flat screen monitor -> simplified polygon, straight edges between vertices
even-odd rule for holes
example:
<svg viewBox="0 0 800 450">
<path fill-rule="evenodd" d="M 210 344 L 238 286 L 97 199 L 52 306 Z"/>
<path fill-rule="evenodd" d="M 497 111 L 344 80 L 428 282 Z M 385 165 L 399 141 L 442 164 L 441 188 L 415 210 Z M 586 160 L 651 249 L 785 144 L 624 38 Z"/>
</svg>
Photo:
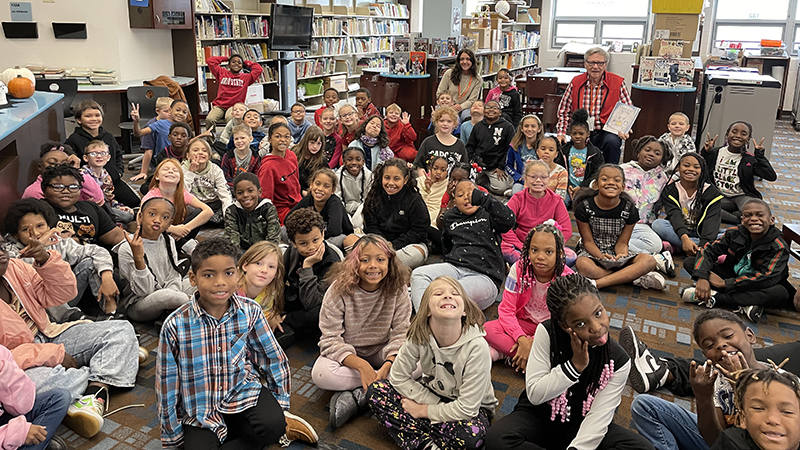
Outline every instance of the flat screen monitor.
<svg viewBox="0 0 800 450">
<path fill-rule="evenodd" d="M 269 44 L 270 50 L 279 51 L 300 51 L 309 50 L 311 46 L 313 18 L 313 8 L 276 4 L 273 2 L 269 22 Z"/>
</svg>

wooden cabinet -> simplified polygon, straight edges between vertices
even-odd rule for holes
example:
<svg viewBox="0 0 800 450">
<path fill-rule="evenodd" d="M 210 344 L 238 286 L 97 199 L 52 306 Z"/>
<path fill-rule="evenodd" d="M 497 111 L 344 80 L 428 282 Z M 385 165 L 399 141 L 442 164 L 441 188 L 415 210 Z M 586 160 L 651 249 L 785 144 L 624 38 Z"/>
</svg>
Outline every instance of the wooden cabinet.
<svg viewBox="0 0 800 450">
<path fill-rule="evenodd" d="M 192 29 L 194 18 L 192 12 L 192 5 L 191 0 L 138 0 L 130 3 L 141 3 L 142 6 L 134 6 L 129 4 L 129 16 L 130 28 L 169 29 Z"/>
</svg>

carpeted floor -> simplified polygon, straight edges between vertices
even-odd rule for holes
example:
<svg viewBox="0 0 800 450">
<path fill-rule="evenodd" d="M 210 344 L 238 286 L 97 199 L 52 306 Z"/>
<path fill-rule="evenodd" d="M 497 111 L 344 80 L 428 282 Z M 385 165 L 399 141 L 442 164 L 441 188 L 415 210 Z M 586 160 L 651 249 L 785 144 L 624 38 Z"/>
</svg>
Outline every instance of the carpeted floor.
<svg viewBox="0 0 800 450">
<path fill-rule="evenodd" d="M 631 286 L 621 286 L 601 291 L 606 307 L 611 315 L 612 336 L 616 338 L 622 325 L 631 325 L 656 354 L 692 357 L 701 354 L 691 339 L 691 322 L 701 311 L 700 307 L 682 303 L 678 297 L 679 288 L 692 282 L 682 269 L 676 278 L 668 280 L 668 289 L 662 292 L 644 290 Z M 150 350 L 151 357 L 141 369 L 134 389 L 112 394 L 110 410 L 132 403 L 145 403 L 147 407 L 128 409 L 108 417 L 100 434 L 89 440 L 84 439 L 62 426 L 58 431 L 75 450 L 160 449 L 156 399 L 154 391 L 155 353 L 159 331 L 151 324 L 136 324 L 142 346 Z M 360 417 L 336 431 L 328 429 L 328 402 L 332 393 L 319 390 L 311 381 L 310 370 L 318 354 L 315 342 L 293 346 L 287 352 L 292 370 L 292 412 L 305 418 L 315 427 L 321 438 L 317 448 L 359 450 L 366 449 L 387 450 L 397 448 L 377 421 L 368 415 Z M 772 162 L 779 177 L 777 183 L 758 183 L 758 187 L 772 207 L 778 226 L 786 222 L 800 222 L 800 202 L 797 198 L 798 185 L 792 171 L 800 169 L 800 133 L 794 131 L 789 121 L 783 120 L 776 123 Z M 758 338 L 758 346 L 766 346 L 800 339 L 800 318 L 796 311 L 770 311 L 758 324 L 750 324 Z M 524 386 L 524 377 L 499 361 L 492 369 L 492 378 L 499 403 L 497 418 L 512 411 Z M 630 405 L 635 393 L 629 386 L 625 391 L 615 421 L 622 426 L 630 426 Z M 694 411 L 694 400 L 689 398 L 674 398 L 666 392 L 660 392 L 663 397 Z M 792 259 L 792 279 L 800 278 L 800 265 Z M 486 311 L 488 319 L 496 318 L 496 305 Z M 289 449 L 301 449 L 307 447 L 295 441 Z M 676 265 L 682 266 L 682 258 L 676 258 Z"/>
</svg>

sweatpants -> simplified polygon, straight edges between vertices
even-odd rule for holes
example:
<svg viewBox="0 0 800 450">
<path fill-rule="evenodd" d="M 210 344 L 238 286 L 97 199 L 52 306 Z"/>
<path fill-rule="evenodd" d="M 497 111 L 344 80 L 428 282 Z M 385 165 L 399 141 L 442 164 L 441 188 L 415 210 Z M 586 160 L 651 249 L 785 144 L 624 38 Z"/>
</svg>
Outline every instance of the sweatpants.
<svg viewBox="0 0 800 450">
<path fill-rule="evenodd" d="M 513 181 L 512 177 L 508 176 L 504 179 L 500 179 L 493 170 L 488 169 L 483 172 L 479 173 L 476 178 L 476 182 L 477 184 L 486 188 L 493 194 L 498 195 L 504 195 L 505 191 L 511 188 Z"/>
<path fill-rule="evenodd" d="M 144 322 L 154 320 L 160 316 L 166 311 L 172 311 L 183 305 L 191 300 L 196 288 L 192 286 L 187 276 L 182 281 L 182 291 L 171 289 L 160 289 L 135 302 L 128 305 L 126 311 L 126 315 L 132 320 L 140 322 Z"/>
<path fill-rule="evenodd" d="M 485 322 L 484 329 L 486 333 L 485 338 L 491 347 L 503 354 L 507 356 L 513 356 L 516 354 L 511 350 L 516 343 L 514 339 L 503 327 L 499 319 Z M 529 320 L 517 318 L 519 324 L 526 336 L 532 339 L 539 324 Z"/>
<path fill-rule="evenodd" d="M 334 360 L 321 356 L 319 356 L 313 366 L 312 371 L 312 379 L 318 388 L 330 391 L 346 391 L 353 390 L 362 386 L 360 374 L 357 370 L 346 366 Z M 369 362 L 375 370 L 380 369 L 384 362 L 381 349 L 373 355 L 369 356 L 358 356 Z"/>
<path fill-rule="evenodd" d="M 735 225 L 741 222 L 740 218 L 733 214 L 736 212 L 741 212 L 744 203 L 753 197 L 743 194 L 732 197 L 723 197 L 720 203 L 721 209 L 721 222 Z"/>
<path fill-rule="evenodd" d="M 424 264 L 425 261 L 428 255 L 428 250 L 426 245 L 422 243 L 415 244 L 410 244 L 396 251 L 399 261 L 407 266 L 412 270 Z"/>
<path fill-rule="evenodd" d="M 212 430 L 188 425 L 183 425 L 184 435 L 184 448 L 195 450 L 259 450 L 267 447 L 275 443 L 285 434 L 286 424 L 285 418 L 281 407 L 269 389 L 263 388 L 260 393 L 257 404 L 239 413 L 231 414 L 221 414 L 227 427 L 227 435 L 224 442 L 220 442 L 218 437 Z"/>
<path fill-rule="evenodd" d="M 418 267 L 413 270 L 411 277 L 411 299 L 414 310 L 418 311 L 424 292 L 434 279 L 441 276 L 449 276 L 455 278 L 463 287 L 468 297 L 482 309 L 486 309 L 494 303 L 499 293 L 497 283 L 488 276 L 463 267 L 456 266 L 449 263 L 441 263 Z"/>
<path fill-rule="evenodd" d="M 464 420 L 443 422 L 434 424 L 428 419 L 424 418 L 416 419 L 403 408 L 400 395 L 391 385 L 388 380 L 378 380 L 370 385 L 367 394 L 368 403 L 378 419 L 386 428 L 390 435 L 402 450 L 413 450 L 425 447 L 432 442 L 442 449 L 476 449 L 483 448 L 485 434 L 490 425 L 490 419 L 485 409 L 480 409 L 477 416 Z"/>
</svg>

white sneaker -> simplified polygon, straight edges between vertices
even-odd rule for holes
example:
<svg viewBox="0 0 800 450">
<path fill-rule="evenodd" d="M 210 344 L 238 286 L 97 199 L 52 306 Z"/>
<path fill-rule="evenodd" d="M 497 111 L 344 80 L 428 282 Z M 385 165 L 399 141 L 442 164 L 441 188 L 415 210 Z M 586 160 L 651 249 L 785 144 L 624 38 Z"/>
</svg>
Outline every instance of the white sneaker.
<svg viewBox="0 0 800 450">
<path fill-rule="evenodd" d="M 658 254 L 653 256 L 657 264 L 656 269 L 661 272 L 672 278 L 676 276 L 676 272 L 674 262 L 671 253 L 667 251 Z"/>
<path fill-rule="evenodd" d="M 664 290 L 666 286 L 666 281 L 664 277 L 659 272 L 652 271 L 640 277 L 633 281 L 633 285 L 641 287 L 647 289 L 660 290 Z"/>
<path fill-rule="evenodd" d="M 504 191 L 504 196 L 507 198 L 511 198 L 513 193 L 512 189 L 508 189 Z"/>
<path fill-rule="evenodd" d="M 90 438 L 96 435 L 100 430 L 104 423 L 103 415 L 105 411 L 105 402 L 94 394 L 92 395 L 84 395 L 76 402 L 70 406 L 64 420 L 64 424 L 81 436 L 85 438 Z"/>
</svg>

